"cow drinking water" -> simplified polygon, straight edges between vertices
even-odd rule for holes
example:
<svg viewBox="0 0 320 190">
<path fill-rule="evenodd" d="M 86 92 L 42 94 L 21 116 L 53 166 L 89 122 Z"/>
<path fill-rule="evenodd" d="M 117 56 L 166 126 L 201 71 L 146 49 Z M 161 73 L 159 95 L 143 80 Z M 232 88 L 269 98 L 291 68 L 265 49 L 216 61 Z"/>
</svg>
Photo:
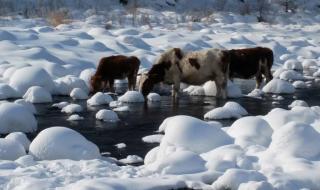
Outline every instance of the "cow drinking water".
<svg viewBox="0 0 320 190">
<path fill-rule="evenodd" d="M 121 55 L 118 55 L 114 56 L 104 57 L 100 59 L 96 72 L 91 78 L 90 85 L 91 83 L 91 91 L 92 93 L 96 93 L 98 91 L 104 90 L 107 86 L 111 92 L 114 92 L 114 80 L 117 79 L 122 79 L 127 78 L 128 80 L 128 86 L 129 90 L 134 90 L 136 83 L 136 79 L 140 64 L 140 62 L 138 58 L 134 56 L 129 57 Z"/>
<path fill-rule="evenodd" d="M 140 90 L 145 97 L 152 89 L 154 85 L 160 82 L 168 84 L 173 84 L 173 91 L 172 95 L 176 98 L 180 89 L 180 82 L 192 85 L 200 85 L 210 80 L 215 81 L 217 88 L 217 97 L 227 98 L 226 88 L 228 77 L 229 60 L 229 56 L 228 51 L 216 49 L 211 49 L 199 51 L 188 52 L 184 52 L 178 48 L 173 48 L 163 53 L 160 57 L 156 64 L 154 64 L 148 73 L 147 77 L 144 81 Z"/>
<path fill-rule="evenodd" d="M 231 79 L 234 78 L 249 79 L 255 76 L 256 80 L 256 88 L 260 88 L 263 79 L 262 76 L 263 74 L 266 79 L 266 83 L 273 79 L 271 72 L 271 68 L 273 64 L 273 53 L 271 49 L 263 47 L 254 47 L 256 48 L 235 49 L 229 50 L 230 56 L 230 63 L 229 76 Z"/>
</svg>

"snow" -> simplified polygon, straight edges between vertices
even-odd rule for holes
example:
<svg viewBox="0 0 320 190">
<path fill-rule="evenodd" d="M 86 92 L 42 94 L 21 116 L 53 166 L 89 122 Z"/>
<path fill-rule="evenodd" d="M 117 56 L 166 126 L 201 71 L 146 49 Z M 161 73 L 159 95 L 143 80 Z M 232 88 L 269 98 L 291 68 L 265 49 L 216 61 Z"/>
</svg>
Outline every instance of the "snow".
<svg viewBox="0 0 320 190">
<path fill-rule="evenodd" d="M 126 158 L 122 159 L 121 159 L 118 161 L 124 164 L 132 164 L 136 163 L 143 162 L 143 159 L 140 157 L 136 155 L 128 155 Z"/>
<path fill-rule="evenodd" d="M 37 130 L 37 123 L 36 119 L 31 111 L 23 105 L 14 103 L 1 103 L 0 106 L 0 119 L 1 123 L 0 128 L 0 133 L 3 134 L 14 132 L 32 132 L 36 130 Z"/>
<path fill-rule="evenodd" d="M 18 97 L 18 93 L 10 86 L 6 84 L 0 83 L 0 97 L 1 101 L 3 99 L 14 98 Z"/>
<path fill-rule="evenodd" d="M 118 112 L 122 112 L 129 111 L 129 107 L 127 106 L 119 106 L 121 107 L 114 108 L 113 111 Z"/>
<path fill-rule="evenodd" d="M 159 94 L 155 93 L 149 93 L 147 97 L 148 101 L 155 102 L 159 102 L 161 100 L 161 96 Z"/>
<path fill-rule="evenodd" d="M 307 88 L 307 86 L 305 82 L 303 81 L 296 81 L 291 84 L 297 89 L 300 89 Z"/>
<path fill-rule="evenodd" d="M 82 106 L 81 106 L 77 104 L 69 104 L 65 106 L 64 106 L 61 111 L 62 112 L 69 114 L 82 112 L 83 110 Z"/>
<path fill-rule="evenodd" d="M 287 107 L 292 108 L 296 106 L 298 106 L 309 107 L 309 106 L 305 101 L 301 100 L 295 100 Z"/>
<path fill-rule="evenodd" d="M 115 122 L 119 121 L 119 117 L 118 117 L 117 113 L 113 112 L 115 111 L 104 109 L 100 110 L 96 113 L 96 119 L 105 121 L 110 122 Z"/>
<path fill-rule="evenodd" d="M 235 118 L 239 118 L 245 115 L 248 115 L 248 112 L 239 104 L 235 102 L 228 102 L 222 107 L 215 108 L 205 114 L 204 117 L 206 119 L 211 119 L 209 120 L 218 119 L 226 119 Z"/>
<path fill-rule="evenodd" d="M 109 95 L 105 93 L 99 92 L 97 92 L 97 93 L 93 95 L 90 99 L 87 100 L 87 104 L 91 106 L 96 106 L 106 104 L 108 104 L 113 101 L 112 97 Z"/>
<path fill-rule="evenodd" d="M 264 86 L 262 90 L 266 93 L 284 94 L 291 94 L 295 92 L 295 89 L 293 85 L 288 82 L 285 81 L 280 79 L 272 79 L 271 81 Z"/>
<path fill-rule="evenodd" d="M 74 115 L 70 115 L 67 120 L 70 121 L 77 121 L 85 119 L 77 114 L 72 114 Z"/>
<path fill-rule="evenodd" d="M 43 69 L 39 67 L 35 67 L 31 66 L 33 67 L 26 67 L 16 70 L 10 78 L 10 82 L 9 85 L 13 87 L 21 96 L 26 93 L 26 92 L 30 87 L 35 86 L 39 86 L 45 88 L 47 91 L 52 92 L 55 86 L 49 74 Z"/>
<path fill-rule="evenodd" d="M 58 102 L 60 103 L 55 103 L 51 106 L 54 107 L 56 107 L 60 109 L 61 109 L 66 106 L 70 104 L 67 102 Z"/>
<path fill-rule="evenodd" d="M 55 89 L 55 93 L 59 95 L 70 95 L 72 90 L 76 88 L 79 88 L 87 94 L 89 93 L 89 89 L 86 84 L 83 80 L 75 76 L 71 75 L 67 75 L 67 76 L 62 77 L 55 80 L 56 85 Z"/>
<path fill-rule="evenodd" d="M 124 143 L 119 143 L 115 145 L 118 149 L 121 149 L 126 148 L 126 144 Z"/>
<path fill-rule="evenodd" d="M 284 69 L 292 70 L 301 71 L 303 70 L 303 68 L 302 64 L 298 61 L 293 59 L 290 59 L 286 61 L 285 62 L 283 66 Z"/>
<path fill-rule="evenodd" d="M 87 99 L 88 97 L 88 95 L 83 89 L 79 88 L 74 88 L 70 93 L 70 97 L 72 97 L 74 99 Z"/>
<path fill-rule="evenodd" d="M 27 102 L 36 103 L 45 103 L 52 102 L 52 97 L 50 93 L 45 88 L 38 86 L 33 86 L 29 88 L 23 96 L 23 97 Z"/>
<path fill-rule="evenodd" d="M 290 80 L 303 80 L 304 78 L 299 72 L 292 70 L 286 70 L 288 71 L 283 71 L 280 75 L 279 77 L 280 79 L 289 81 Z"/>
<path fill-rule="evenodd" d="M 31 142 L 30 141 L 24 133 L 20 132 L 14 132 L 9 134 L 4 138 L 6 139 L 18 142 L 19 143 L 23 146 L 25 151 L 29 150 L 29 146 Z"/>
<path fill-rule="evenodd" d="M 14 103 L 19 104 L 24 106 L 28 109 L 34 114 L 38 113 L 37 112 L 36 108 L 35 107 L 31 102 L 27 102 L 26 100 L 22 99 L 18 99 L 14 101 Z"/>
<path fill-rule="evenodd" d="M 0 138 L 0 159 L 3 160 L 15 160 L 22 156 L 24 156 L 26 153 L 24 148 L 22 144 L 15 140 L 8 139 L 2 138 Z"/>
<path fill-rule="evenodd" d="M 136 103 L 134 102 L 140 103 L 138 102 L 143 102 L 145 101 L 143 96 L 140 92 L 134 91 L 127 91 L 126 93 L 118 98 L 118 101 L 130 103 Z"/>
<path fill-rule="evenodd" d="M 268 123 L 264 119 L 257 117 L 251 116 L 247 116 L 249 117 L 244 117 L 239 119 L 234 122 L 228 130 L 227 133 L 232 137 L 235 139 L 235 144 L 239 145 L 243 148 L 247 147 L 251 145 L 260 145 L 266 147 L 270 144 L 273 131 L 273 130 Z"/>
<path fill-rule="evenodd" d="M 30 144 L 29 154 L 33 156 L 39 160 L 50 160 L 61 159 L 84 160 L 95 159 L 100 158 L 100 153 L 98 147 L 94 144 L 85 138 L 79 133 L 71 129 L 63 127 L 52 127 L 42 130 Z"/>
<path fill-rule="evenodd" d="M 155 134 L 157 135 L 152 135 L 146 136 L 142 138 L 143 142 L 150 143 L 160 143 L 163 137 L 163 135 L 161 134 Z"/>
</svg>

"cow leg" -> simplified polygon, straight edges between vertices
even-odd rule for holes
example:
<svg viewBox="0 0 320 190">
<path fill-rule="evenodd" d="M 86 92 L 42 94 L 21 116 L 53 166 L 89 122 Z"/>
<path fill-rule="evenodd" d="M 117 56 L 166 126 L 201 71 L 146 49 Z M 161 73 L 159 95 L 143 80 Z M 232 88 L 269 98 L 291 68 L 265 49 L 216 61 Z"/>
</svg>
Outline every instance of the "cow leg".
<svg viewBox="0 0 320 190">
<path fill-rule="evenodd" d="M 259 73 L 257 73 L 255 79 L 256 77 L 256 89 L 260 89 L 262 82 L 263 80 L 262 75 L 259 71 Z"/>
<path fill-rule="evenodd" d="M 114 84 L 114 79 L 109 79 L 109 88 L 110 92 L 115 93 Z"/>
<path fill-rule="evenodd" d="M 216 86 L 217 88 L 217 92 L 216 97 L 222 98 L 225 99 L 227 98 L 227 78 L 224 76 L 217 76 L 214 81 L 215 81 Z"/>
<path fill-rule="evenodd" d="M 173 99 L 178 99 L 179 98 L 180 84 L 180 80 L 176 80 L 173 85 L 172 92 L 172 96 L 175 98 Z"/>
</svg>

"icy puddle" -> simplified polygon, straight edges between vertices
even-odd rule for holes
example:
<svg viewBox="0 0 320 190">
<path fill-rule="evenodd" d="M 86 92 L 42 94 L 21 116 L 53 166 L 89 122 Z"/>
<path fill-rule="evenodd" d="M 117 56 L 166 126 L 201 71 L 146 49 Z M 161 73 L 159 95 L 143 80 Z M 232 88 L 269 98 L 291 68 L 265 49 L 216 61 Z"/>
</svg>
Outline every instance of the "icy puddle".
<svg viewBox="0 0 320 190">
<path fill-rule="evenodd" d="M 95 116 L 98 111 L 102 109 L 110 109 L 109 105 L 95 106 L 87 106 L 86 100 L 81 100 L 73 101 L 70 97 L 58 96 L 53 97 L 53 103 L 64 101 L 81 105 L 84 110 L 77 114 L 84 118 L 82 120 L 74 121 L 67 120 L 71 114 L 62 113 L 60 109 L 52 107 L 52 103 L 46 104 L 34 104 L 39 114 L 36 116 L 38 123 L 38 128 L 37 132 L 27 135 L 32 139 L 36 136 L 39 131 L 52 126 L 63 126 L 71 128 L 79 132 L 99 147 L 100 151 L 118 159 L 126 158 L 129 155 L 137 155 L 143 158 L 152 148 L 158 145 L 157 141 L 162 137 L 157 131 L 162 121 L 168 117 L 176 115 L 187 115 L 202 119 L 206 113 L 214 108 L 223 106 L 228 101 L 233 101 L 238 103 L 246 109 L 249 115 L 265 115 L 273 108 L 278 107 L 288 109 L 288 106 L 296 99 L 305 101 L 311 106 L 318 105 L 320 98 L 320 86 L 315 84 L 312 88 L 297 90 L 294 94 L 277 96 L 267 95 L 263 99 L 259 99 L 248 97 L 224 100 L 218 100 L 214 97 L 194 96 L 190 96 L 184 95 L 180 97 L 179 103 L 173 105 L 171 96 L 161 96 L 161 102 L 148 102 L 148 104 L 140 103 L 136 103 L 124 104 L 125 109 L 116 112 L 121 120 L 118 122 L 106 122 L 97 120 Z M 220 122 L 225 126 L 230 126 L 236 119 L 225 119 L 223 120 L 215 120 Z M 245 85 L 242 84 L 242 90 L 245 94 L 252 89 L 252 82 Z"/>
</svg>

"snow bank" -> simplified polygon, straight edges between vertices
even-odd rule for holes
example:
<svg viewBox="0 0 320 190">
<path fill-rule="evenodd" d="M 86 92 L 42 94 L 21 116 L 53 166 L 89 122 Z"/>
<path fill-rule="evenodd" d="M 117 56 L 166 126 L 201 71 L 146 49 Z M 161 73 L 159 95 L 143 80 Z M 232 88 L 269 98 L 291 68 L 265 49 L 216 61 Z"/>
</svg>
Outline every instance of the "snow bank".
<svg viewBox="0 0 320 190">
<path fill-rule="evenodd" d="M 131 103 L 140 102 L 144 102 L 144 98 L 142 94 L 140 92 L 136 91 L 127 91 L 125 94 L 118 98 L 118 101 Z"/>
<path fill-rule="evenodd" d="M 109 95 L 105 93 L 99 92 L 97 92 L 97 93 L 93 95 L 90 99 L 87 100 L 87 104 L 93 106 L 102 105 L 104 104 L 108 104 L 113 101 L 112 97 Z"/>
<path fill-rule="evenodd" d="M 17 141 L 9 139 L 0 138 L 0 159 L 3 160 L 15 160 L 22 156 L 24 156 L 26 153 L 24 148 L 22 144 L 21 144 Z"/>
<path fill-rule="evenodd" d="M 96 114 L 96 119 L 105 121 L 110 122 L 116 122 L 120 120 L 118 117 L 117 113 L 113 112 L 115 111 L 103 109 L 101 110 L 99 110 Z"/>
<path fill-rule="evenodd" d="M 215 108 L 212 110 L 206 113 L 204 116 L 205 119 L 212 119 L 210 120 L 217 119 L 224 119 L 235 118 L 239 118 L 243 116 L 248 114 L 248 112 L 239 104 L 235 102 L 227 102 L 223 107 Z"/>
<path fill-rule="evenodd" d="M 86 84 L 83 80 L 75 76 L 71 75 L 67 75 L 67 76 L 62 77 L 55 80 L 56 85 L 55 88 L 55 93 L 59 95 L 70 95 L 71 91 L 76 88 L 80 88 L 81 89 L 87 94 L 89 94 L 89 89 Z"/>
<path fill-rule="evenodd" d="M 15 74 L 10 77 L 10 81 L 9 85 L 11 86 L 22 96 L 27 90 L 29 88 L 32 86 L 39 86 L 45 88 L 48 92 L 52 92 L 55 87 L 54 83 L 51 78 L 49 74 L 43 69 L 39 67 L 26 67 L 19 69 L 13 73 Z"/>
<path fill-rule="evenodd" d="M 37 128 L 37 122 L 32 112 L 22 105 L 14 103 L 1 103 L 0 106 L 0 119 L 1 123 L 0 128 L 0 133 L 2 134 L 14 132 L 32 132 L 36 130 Z"/>
<path fill-rule="evenodd" d="M 280 79 L 274 79 L 272 80 L 264 86 L 262 90 L 266 93 L 284 94 L 291 94 L 295 92 L 295 89 L 291 83 L 290 85 L 290 83 Z"/>
<path fill-rule="evenodd" d="M 52 98 L 50 93 L 44 88 L 39 86 L 31 86 L 27 91 L 23 96 L 23 97 L 27 102 L 36 103 L 45 103 L 52 102 Z"/>
<path fill-rule="evenodd" d="M 100 158 L 100 154 L 99 150 L 97 146 L 86 139 L 79 133 L 71 129 L 63 127 L 50 127 L 40 132 L 32 142 L 30 146 L 29 154 L 40 160 L 70 159 L 73 160 L 82 160 L 95 159 Z"/>
</svg>

